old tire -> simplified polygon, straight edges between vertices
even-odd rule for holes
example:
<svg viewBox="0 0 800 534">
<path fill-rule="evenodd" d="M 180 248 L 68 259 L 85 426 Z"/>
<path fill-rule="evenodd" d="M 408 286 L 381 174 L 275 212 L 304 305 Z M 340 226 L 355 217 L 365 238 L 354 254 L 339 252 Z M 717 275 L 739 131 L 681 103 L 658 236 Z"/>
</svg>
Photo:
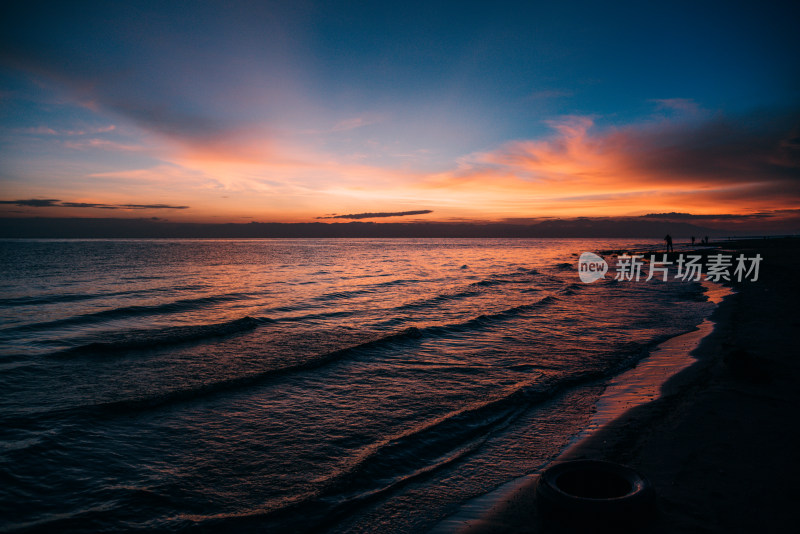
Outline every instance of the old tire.
<svg viewBox="0 0 800 534">
<path fill-rule="evenodd" d="M 629 467 L 613 463 L 595 460 L 577 460 L 554 464 L 541 474 L 536 489 L 536 500 L 540 513 L 545 520 L 558 522 L 567 525 L 601 527 L 632 529 L 647 523 L 655 513 L 655 494 L 651 485 L 644 477 Z"/>
</svg>

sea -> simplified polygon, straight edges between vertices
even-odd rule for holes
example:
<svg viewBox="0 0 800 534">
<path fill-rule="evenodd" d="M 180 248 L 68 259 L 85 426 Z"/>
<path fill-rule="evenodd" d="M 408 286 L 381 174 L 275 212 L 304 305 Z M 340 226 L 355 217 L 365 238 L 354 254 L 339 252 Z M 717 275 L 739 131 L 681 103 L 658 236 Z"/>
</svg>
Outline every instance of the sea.
<svg viewBox="0 0 800 534">
<path fill-rule="evenodd" d="M 0 240 L 0 532 L 16 532 L 426 532 L 469 500 L 546 465 L 587 426 L 606 385 L 666 339 L 695 329 L 714 308 L 699 282 L 614 279 L 614 251 L 658 249 L 659 240 L 559 239 L 263 239 L 253 240 Z M 610 261 L 612 270 L 594 284 L 579 281 L 578 256 L 585 251 L 600 253 Z"/>
</svg>

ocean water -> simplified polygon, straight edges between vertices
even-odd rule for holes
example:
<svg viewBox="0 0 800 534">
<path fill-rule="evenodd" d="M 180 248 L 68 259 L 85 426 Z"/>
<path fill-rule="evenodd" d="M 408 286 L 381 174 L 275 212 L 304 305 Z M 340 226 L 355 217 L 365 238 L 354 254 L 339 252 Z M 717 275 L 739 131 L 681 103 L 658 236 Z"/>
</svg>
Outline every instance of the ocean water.
<svg viewBox="0 0 800 534">
<path fill-rule="evenodd" d="M 546 464 L 589 422 L 595 402 L 609 379 L 640 360 L 657 342 L 693 329 L 712 309 L 699 284 L 668 281 L 616 282 L 611 276 L 592 284 L 579 283 L 576 257 L 582 252 L 657 245 L 627 240 L 435 240 L 5 240 L 0 247 L 0 532 L 210 531 L 297 532 L 424 532 L 467 500 Z"/>
</svg>

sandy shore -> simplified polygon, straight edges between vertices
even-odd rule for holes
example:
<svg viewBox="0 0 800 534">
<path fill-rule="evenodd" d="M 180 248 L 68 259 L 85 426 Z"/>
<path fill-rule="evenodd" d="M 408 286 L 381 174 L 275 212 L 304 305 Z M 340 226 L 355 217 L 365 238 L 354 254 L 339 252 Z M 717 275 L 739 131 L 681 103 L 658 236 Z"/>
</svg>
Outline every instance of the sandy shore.
<svg viewBox="0 0 800 534">
<path fill-rule="evenodd" d="M 798 521 L 793 511 L 800 496 L 800 462 L 797 455 L 800 417 L 800 351 L 792 334 L 800 325 L 794 302 L 800 295 L 800 240 L 777 239 L 723 243 L 721 247 L 750 257 L 759 252 L 763 258 L 758 281 L 731 282 L 736 293 L 722 303 L 711 318 L 717 325 L 692 354 L 699 360 L 667 381 L 657 400 L 629 410 L 562 455 L 563 459 L 591 458 L 623 463 L 636 469 L 651 481 L 657 493 L 658 512 L 654 519 L 635 531 L 653 533 L 694 532 L 789 532 Z M 473 532 L 576 532 L 542 520 L 536 511 L 534 495 L 537 474 L 518 480 L 504 488 L 502 499 L 473 506 L 481 515 L 442 524 L 438 531 Z"/>
</svg>

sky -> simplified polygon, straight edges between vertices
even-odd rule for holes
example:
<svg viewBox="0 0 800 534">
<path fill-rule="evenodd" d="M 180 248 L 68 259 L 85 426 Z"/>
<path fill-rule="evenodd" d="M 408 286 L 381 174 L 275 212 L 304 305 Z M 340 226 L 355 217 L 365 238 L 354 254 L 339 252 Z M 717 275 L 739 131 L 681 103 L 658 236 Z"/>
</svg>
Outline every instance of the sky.
<svg viewBox="0 0 800 534">
<path fill-rule="evenodd" d="M 507 221 L 670 214 L 681 220 L 770 220 L 773 227 L 800 228 L 800 36 L 798 3 L 746 2 L 309 2 L 287 2 L 6 2 L 0 10 L 0 217 L 138 217 L 190 222 Z"/>
</svg>

